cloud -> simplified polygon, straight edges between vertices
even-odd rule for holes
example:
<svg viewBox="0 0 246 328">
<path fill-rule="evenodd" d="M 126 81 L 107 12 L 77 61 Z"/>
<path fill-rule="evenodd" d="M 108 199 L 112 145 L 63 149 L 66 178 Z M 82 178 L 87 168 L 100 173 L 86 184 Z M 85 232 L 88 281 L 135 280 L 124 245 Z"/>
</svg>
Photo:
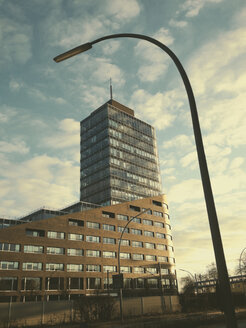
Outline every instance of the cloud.
<svg viewBox="0 0 246 328">
<path fill-rule="evenodd" d="M 138 76 L 141 81 L 154 82 L 164 74 L 168 66 L 167 61 L 168 63 L 168 56 L 164 54 L 162 50 L 154 45 L 148 42 L 140 40 L 134 49 L 135 54 L 139 59 L 139 57 L 143 59 L 143 65 L 139 68 L 138 72 Z M 154 34 L 153 38 L 163 43 L 168 46 L 172 44 L 174 40 L 169 31 L 165 28 L 161 28 Z"/>
<path fill-rule="evenodd" d="M 23 83 L 13 79 L 11 79 L 10 83 L 9 81 L 9 86 L 10 90 L 15 92 L 20 90 L 23 86 Z"/>
<path fill-rule="evenodd" d="M 0 17 L 0 31 L 1 29 L 0 37 L 1 51 L 0 64 L 2 65 L 13 64 L 11 63 L 25 64 L 32 56 L 31 42 L 32 36 L 32 32 L 31 27 L 26 24 L 22 23 L 18 23 L 18 21 L 14 20 L 4 17 Z"/>
<path fill-rule="evenodd" d="M 128 21 L 138 16 L 139 14 L 141 9 L 139 4 L 138 1 L 134 0 L 124 0 L 124 3 L 120 0 L 116 0 L 112 1 L 111 0 L 107 0 L 106 3 L 106 11 L 110 16 L 112 15 L 114 20 L 115 18 L 117 22 L 118 21 Z"/>
<path fill-rule="evenodd" d="M 11 118 L 15 116 L 17 113 L 16 109 L 4 104 L 0 108 L 1 109 L 0 112 L 0 123 L 4 123 L 8 122 Z"/>
<path fill-rule="evenodd" d="M 186 21 L 179 21 L 172 19 L 169 21 L 169 25 L 173 27 L 182 28 L 187 26 L 188 24 L 188 22 Z"/>
<path fill-rule="evenodd" d="M 54 208 L 58 208 L 75 201 L 78 199 L 79 183 L 79 164 L 53 156 L 39 155 L 24 161 L 13 162 L 5 158 L 0 165 L 0 169 L 1 181 L 0 185 L 3 186 L 5 191 L 2 198 L 1 204 L 0 213 L 7 213 L 12 216 L 21 216 L 30 211 L 41 206 L 46 206 Z M 8 207 L 9 202 L 15 198 L 14 206 Z"/>
<path fill-rule="evenodd" d="M 169 91 L 165 93 L 157 93 L 153 95 L 141 89 L 135 91 L 132 95 L 131 100 L 131 107 L 136 109 L 139 114 L 145 121 L 149 122 L 154 125 L 157 129 L 162 130 L 172 125 L 172 124 L 175 119 L 176 115 L 175 111 L 183 104 L 179 101 L 175 91 Z M 176 99 L 176 102 L 173 100 Z"/>
<path fill-rule="evenodd" d="M 98 81 L 99 83 L 102 82 L 109 81 L 109 77 L 110 79 L 111 77 L 114 82 L 114 84 L 116 84 L 120 86 L 124 85 L 125 81 L 123 74 L 123 73 L 119 67 L 114 64 L 111 63 L 108 59 L 104 58 L 98 58 L 92 62 L 94 67 L 92 75 L 92 79 Z"/>
<path fill-rule="evenodd" d="M 165 149 L 182 148 L 182 152 L 184 152 L 184 148 L 185 150 L 189 149 L 194 146 L 194 143 L 191 137 L 183 134 L 182 135 L 178 135 L 173 138 L 163 142 L 162 147 Z"/>
<path fill-rule="evenodd" d="M 110 41 L 108 42 L 104 45 L 104 46 L 102 50 L 105 55 L 111 55 L 115 53 L 119 48 L 120 46 L 120 42 L 118 41 Z"/>
<path fill-rule="evenodd" d="M 219 3 L 223 1 L 224 0 L 187 0 L 182 4 L 181 9 L 181 11 L 187 12 L 185 14 L 186 17 L 193 17 L 198 15 L 200 11 L 205 5 L 215 3 Z"/>
<path fill-rule="evenodd" d="M 29 152 L 29 148 L 26 145 L 24 141 L 18 139 L 14 139 L 12 142 L 0 141 L 0 152 L 5 153 L 13 153 L 26 154 Z"/>
<path fill-rule="evenodd" d="M 80 130 L 80 126 L 79 122 L 69 118 L 63 120 L 58 123 L 58 130 L 57 132 L 52 134 L 48 137 L 44 138 L 43 142 L 49 147 L 57 149 L 61 149 L 75 147 L 79 147 L 80 141 L 80 136 L 79 134 Z"/>
</svg>

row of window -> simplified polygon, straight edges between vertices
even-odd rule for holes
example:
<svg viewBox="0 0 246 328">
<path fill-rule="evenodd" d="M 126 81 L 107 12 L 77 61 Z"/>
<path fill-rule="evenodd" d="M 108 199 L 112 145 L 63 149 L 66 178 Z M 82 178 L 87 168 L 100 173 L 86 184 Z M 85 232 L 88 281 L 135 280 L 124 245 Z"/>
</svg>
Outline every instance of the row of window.
<svg viewBox="0 0 246 328">
<path fill-rule="evenodd" d="M 159 279 L 157 278 L 123 278 L 123 288 L 158 288 Z M 42 290 L 43 279 L 38 277 L 25 277 L 21 279 L 21 291 L 38 291 Z M 45 284 L 44 286 L 45 290 L 55 290 L 60 291 L 64 290 L 64 286 L 65 280 L 63 277 L 53 277 L 49 278 L 45 278 L 44 282 Z M 18 287 L 18 277 L 0 277 L 0 291 L 17 291 Z M 66 280 L 66 286 L 67 290 L 84 290 L 84 279 L 79 277 L 68 277 Z M 87 277 L 85 281 L 86 282 L 85 287 L 87 289 L 102 289 L 101 283 L 102 279 L 95 277 Z M 103 289 L 109 289 L 113 288 L 113 280 L 110 276 L 106 278 L 103 278 Z M 162 278 L 162 286 L 169 287 L 167 286 L 176 285 L 176 280 L 172 280 L 167 278 Z"/>
<path fill-rule="evenodd" d="M 173 246 L 169 245 L 150 243 L 146 242 L 144 243 L 140 241 L 131 241 L 131 245 L 134 247 L 143 247 L 144 244 L 146 249 L 150 249 L 167 250 L 173 252 L 174 250 Z M 21 249 L 20 244 L 0 243 L 0 251 L 11 252 L 20 252 Z M 29 253 L 40 254 L 44 253 L 44 246 L 34 245 L 24 245 L 23 249 L 24 253 Z M 65 248 L 61 247 L 47 246 L 46 249 L 46 254 L 59 255 L 65 255 Z M 83 256 L 84 254 L 83 249 L 77 248 L 67 248 L 67 256 Z M 116 258 L 116 252 L 110 251 L 102 251 L 103 257 L 107 257 Z M 130 246 L 130 240 L 121 239 L 121 246 Z M 101 254 L 101 252 L 92 250 L 86 250 L 86 256 L 93 256 L 94 252 L 100 252 L 96 254 Z M 111 239 L 109 242 L 107 239 L 107 243 L 111 243 Z M 131 254 L 129 253 L 123 253 L 126 254 Z"/>
<path fill-rule="evenodd" d="M 102 238 L 103 243 L 106 244 L 116 244 L 116 238 L 106 237 L 101 238 L 100 236 L 86 235 L 85 240 L 87 242 L 89 242 L 100 243 Z M 145 230 L 143 234 L 148 237 L 155 237 L 161 239 L 165 239 L 172 240 L 172 236 L 171 235 L 158 232 L 149 231 Z M 65 239 L 65 233 L 63 232 L 48 231 L 47 233 L 47 237 L 49 238 L 58 239 Z M 84 239 L 84 235 L 82 234 L 68 233 L 68 240 L 77 241 L 83 241 Z M 26 234 L 34 237 L 43 235 L 44 237 L 44 231 L 42 230 L 38 230 L 26 229 Z M 142 230 L 140 229 L 126 228 L 125 231 L 127 233 L 131 232 L 133 234 L 138 235 L 142 235 Z M 115 231 L 115 226 L 106 224 L 104 225 L 103 226 L 104 230 L 113 231 Z M 99 229 L 100 225 L 99 223 L 90 222 L 91 226 L 95 229 Z M 122 232 L 124 228 L 125 227 L 118 227 L 118 232 Z M 0 243 L 0 245 L 3 245 L 3 243 Z M 5 246 L 0 246 L 2 247 L 0 249 Z"/>
<path fill-rule="evenodd" d="M 103 267 L 103 272 L 117 272 L 117 267 L 113 265 L 105 265 L 103 266 L 95 264 L 85 264 L 85 272 L 101 272 L 101 267 Z M 43 271 L 43 262 L 22 262 L 22 270 L 27 271 Z M 0 261 L 0 270 L 18 270 L 20 267 L 20 263 L 17 261 Z M 148 273 L 151 268 L 145 269 L 141 267 L 121 266 L 120 269 L 121 273 Z M 45 263 L 45 271 L 65 271 L 65 265 L 62 263 Z M 66 264 L 66 271 L 69 272 L 80 272 L 84 271 L 84 264 Z M 148 256 L 150 261 L 156 261 L 156 257 L 152 255 L 145 255 L 145 257 Z M 136 258 L 133 259 L 137 260 L 141 260 L 142 254 L 134 254 Z M 169 260 L 174 262 L 174 258 L 169 258 Z M 165 257 L 164 261 L 167 262 L 168 258 Z"/>
</svg>

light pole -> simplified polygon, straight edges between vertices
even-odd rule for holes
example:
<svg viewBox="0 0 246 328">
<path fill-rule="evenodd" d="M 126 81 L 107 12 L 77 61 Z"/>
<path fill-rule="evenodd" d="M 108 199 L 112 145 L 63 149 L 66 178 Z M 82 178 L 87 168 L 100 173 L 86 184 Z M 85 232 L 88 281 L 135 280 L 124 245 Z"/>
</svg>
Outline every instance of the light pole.
<svg viewBox="0 0 246 328">
<path fill-rule="evenodd" d="M 167 46 L 155 39 L 144 35 L 128 33 L 118 34 L 108 35 L 82 45 L 81 45 L 55 57 L 54 60 L 58 62 L 62 61 L 92 48 L 92 45 L 108 39 L 121 38 L 133 38 L 145 40 L 157 46 L 169 55 L 175 64 L 181 76 L 186 90 L 189 102 L 194 133 L 201 176 L 206 204 L 212 239 L 218 273 L 218 277 L 223 299 L 225 300 L 224 305 L 225 319 L 227 328 L 237 328 L 237 324 L 230 286 L 227 268 L 224 253 L 216 210 L 212 190 L 207 164 L 202 138 L 199 120 L 193 91 L 186 73 L 182 65 L 177 57 Z"/>
<path fill-rule="evenodd" d="M 120 265 L 120 251 L 121 243 L 123 235 L 126 230 L 127 226 L 136 218 L 151 209 L 149 208 L 146 209 L 142 211 L 138 214 L 130 219 L 126 224 L 123 229 L 121 235 L 119 239 L 118 246 L 118 271 L 119 275 L 121 274 Z M 121 320 L 123 320 L 123 311 L 122 304 L 123 306 L 122 290 L 122 286 L 119 290 L 120 298 L 120 312 Z"/>
<path fill-rule="evenodd" d="M 239 260 L 239 268 L 241 276 L 243 289 L 244 299 L 245 302 L 245 295 L 246 297 L 245 292 L 245 287 L 243 277 L 242 270 L 242 266 L 241 264 L 242 260 L 242 256 L 245 250 L 246 250 L 246 246 L 241 252 Z"/>
<path fill-rule="evenodd" d="M 195 286 L 197 296 L 198 294 L 198 286 L 196 274 L 194 275 L 190 272 L 188 270 L 182 269 L 178 269 L 181 271 L 186 272 L 191 276 L 193 281 L 195 281 Z"/>
</svg>

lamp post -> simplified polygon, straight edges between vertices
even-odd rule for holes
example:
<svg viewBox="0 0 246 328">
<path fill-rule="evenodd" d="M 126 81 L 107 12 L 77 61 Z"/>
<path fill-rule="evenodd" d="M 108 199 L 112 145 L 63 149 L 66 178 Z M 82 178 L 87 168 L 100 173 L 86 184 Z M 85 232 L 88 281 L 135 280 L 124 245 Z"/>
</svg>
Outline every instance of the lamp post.
<svg viewBox="0 0 246 328">
<path fill-rule="evenodd" d="M 118 272 L 120 276 L 121 271 L 120 262 L 120 251 L 121 243 L 123 235 L 126 230 L 127 226 L 136 218 L 151 209 L 149 208 L 147 208 L 135 216 L 130 219 L 126 224 L 123 229 L 123 230 L 119 239 L 118 248 Z M 122 286 L 119 290 L 120 298 L 120 312 L 121 320 L 123 320 L 123 311 L 122 304 L 123 306 L 122 290 Z"/>
<path fill-rule="evenodd" d="M 175 64 L 181 76 L 186 90 L 189 102 L 194 133 L 201 176 L 206 204 L 212 239 L 215 256 L 218 272 L 218 276 L 223 298 L 225 301 L 225 319 L 227 328 L 237 328 L 237 323 L 235 313 L 230 286 L 227 268 L 224 253 L 216 210 L 212 190 L 207 164 L 199 121 L 194 94 L 187 75 L 182 65 L 177 57 L 167 46 L 155 39 L 144 35 L 128 33 L 124 33 L 120 34 L 115 34 L 102 37 L 91 42 L 86 43 L 57 56 L 54 58 L 55 62 L 59 62 L 69 58 L 92 48 L 92 45 L 108 39 L 121 38 L 132 38 L 145 40 L 155 45 L 160 48 L 169 55 Z"/>
<path fill-rule="evenodd" d="M 244 299 L 245 301 L 245 295 L 246 297 L 245 292 L 245 287 L 243 278 L 242 269 L 242 264 L 241 266 L 242 262 L 241 264 L 242 260 L 242 256 L 245 250 L 246 250 L 246 246 L 241 252 L 239 260 L 239 268 L 241 276 L 243 289 Z"/>
<path fill-rule="evenodd" d="M 182 269 L 178 269 L 181 271 L 186 272 L 193 278 L 191 279 L 195 281 L 195 284 L 196 294 L 198 294 L 198 286 L 196 274 L 194 275 L 190 272 L 188 270 Z"/>
</svg>

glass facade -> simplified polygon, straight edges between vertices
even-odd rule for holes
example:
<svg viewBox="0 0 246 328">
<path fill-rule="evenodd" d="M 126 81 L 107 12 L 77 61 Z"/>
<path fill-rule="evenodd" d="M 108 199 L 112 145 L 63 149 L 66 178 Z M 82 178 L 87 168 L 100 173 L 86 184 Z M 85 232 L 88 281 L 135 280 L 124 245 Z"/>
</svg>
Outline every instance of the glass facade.
<svg viewBox="0 0 246 328">
<path fill-rule="evenodd" d="M 81 157 L 80 188 L 80 197 L 81 201 L 91 202 L 102 205 L 110 205 L 136 199 L 159 195 L 161 192 L 161 183 L 156 143 L 155 132 L 153 127 L 146 123 L 134 117 L 134 112 L 128 108 L 112 100 L 111 100 L 96 110 L 88 117 L 81 122 Z"/>
</svg>

